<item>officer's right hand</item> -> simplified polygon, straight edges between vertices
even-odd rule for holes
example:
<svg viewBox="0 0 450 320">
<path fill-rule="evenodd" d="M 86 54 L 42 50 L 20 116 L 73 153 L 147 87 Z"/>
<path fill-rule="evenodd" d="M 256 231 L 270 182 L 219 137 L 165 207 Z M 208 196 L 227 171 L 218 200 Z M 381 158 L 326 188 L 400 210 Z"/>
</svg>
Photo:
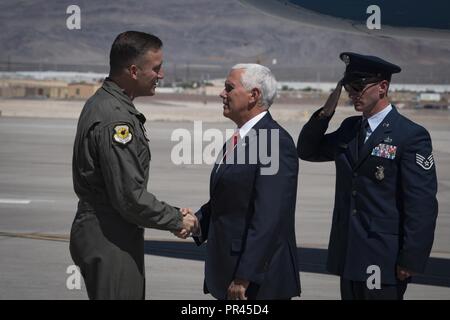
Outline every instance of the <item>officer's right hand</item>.
<svg viewBox="0 0 450 320">
<path fill-rule="evenodd" d="M 197 218 L 191 209 L 185 208 L 180 209 L 180 210 L 183 216 L 183 225 L 182 229 L 176 232 L 173 232 L 177 237 L 185 239 L 193 233 L 197 233 L 199 228 L 199 223 Z"/>
<path fill-rule="evenodd" d="M 333 91 L 328 98 L 320 113 L 321 118 L 322 117 L 330 117 L 334 112 L 336 108 L 342 91 L 343 83 L 343 79 L 342 79 L 338 81 L 338 82 L 335 89 Z"/>
<path fill-rule="evenodd" d="M 187 213 L 189 214 L 184 215 L 183 220 L 183 229 L 184 229 L 188 230 L 189 233 L 191 233 L 195 232 L 198 228 L 198 220 L 196 216 L 192 213 Z"/>
</svg>

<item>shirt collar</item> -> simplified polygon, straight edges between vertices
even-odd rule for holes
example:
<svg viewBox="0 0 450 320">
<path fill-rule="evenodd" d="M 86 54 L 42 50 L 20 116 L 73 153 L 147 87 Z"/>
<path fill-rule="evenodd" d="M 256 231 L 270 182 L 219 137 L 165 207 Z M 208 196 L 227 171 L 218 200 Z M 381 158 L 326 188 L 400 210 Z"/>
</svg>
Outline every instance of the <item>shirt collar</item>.
<svg viewBox="0 0 450 320">
<path fill-rule="evenodd" d="M 392 109 L 392 105 L 390 104 L 382 110 L 368 118 L 368 122 L 371 130 L 373 133 L 375 130 L 384 119 L 387 115 Z"/>
<path fill-rule="evenodd" d="M 120 101 L 124 103 L 123 105 L 124 105 L 129 112 L 136 115 L 140 115 L 140 113 L 135 107 L 132 101 L 129 96 L 125 93 L 123 89 L 118 86 L 111 78 L 107 77 L 104 81 L 102 87 L 102 88 Z"/>
<path fill-rule="evenodd" d="M 258 122 L 267 114 L 267 111 L 263 111 L 245 123 L 242 127 L 238 129 L 239 131 L 240 138 L 243 139 L 253 127 Z"/>
</svg>

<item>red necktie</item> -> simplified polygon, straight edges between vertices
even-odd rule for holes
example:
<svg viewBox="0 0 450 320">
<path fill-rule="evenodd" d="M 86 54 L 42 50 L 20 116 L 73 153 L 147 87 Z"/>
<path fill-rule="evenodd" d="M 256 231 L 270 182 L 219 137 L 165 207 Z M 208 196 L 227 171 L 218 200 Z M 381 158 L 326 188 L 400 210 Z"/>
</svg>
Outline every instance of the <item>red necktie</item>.
<svg viewBox="0 0 450 320">
<path fill-rule="evenodd" d="M 232 139 L 233 137 L 233 149 L 236 145 L 238 140 L 238 132 L 234 133 L 236 134 L 233 134 Z"/>
<path fill-rule="evenodd" d="M 236 131 L 232 136 L 230 139 L 231 140 L 229 144 L 228 143 L 228 148 L 227 148 L 222 160 L 222 163 L 224 163 L 228 154 L 232 152 L 237 144 L 239 137 L 239 131 Z"/>
</svg>

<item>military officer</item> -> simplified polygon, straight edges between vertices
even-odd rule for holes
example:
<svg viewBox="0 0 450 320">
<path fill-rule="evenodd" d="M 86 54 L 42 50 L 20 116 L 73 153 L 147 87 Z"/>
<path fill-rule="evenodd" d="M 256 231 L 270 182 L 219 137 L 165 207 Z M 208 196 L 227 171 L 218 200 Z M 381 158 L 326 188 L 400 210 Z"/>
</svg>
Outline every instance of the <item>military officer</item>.
<svg viewBox="0 0 450 320">
<path fill-rule="evenodd" d="M 141 32 L 129 31 L 118 35 L 113 44 L 110 53 L 110 74 L 101 87 L 86 103 L 79 118 L 73 153 L 73 179 L 74 189 L 79 199 L 77 212 L 72 226 L 70 240 L 70 252 L 75 263 L 80 267 L 90 299 L 145 299 L 144 246 L 144 227 L 175 231 L 190 230 L 194 228 L 197 219 L 190 215 L 183 215 L 178 209 L 158 200 L 155 196 L 146 190 L 149 176 L 149 163 L 151 155 L 148 143 L 149 139 L 144 126 L 146 119 L 134 106 L 132 100 L 139 96 L 151 96 L 155 94 L 155 87 L 163 77 L 162 62 L 162 41 L 155 36 Z"/>
<path fill-rule="evenodd" d="M 389 101 L 388 92 L 392 74 L 400 72 L 400 67 L 377 57 L 345 52 L 339 56 L 346 64 L 345 74 L 322 108 L 315 112 L 303 128 L 298 139 L 297 150 L 300 158 L 307 161 L 334 161 L 336 166 L 336 194 L 329 245 L 327 267 L 330 272 L 341 277 L 341 295 L 343 299 L 402 299 L 410 277 L 414 274 L 423 272 L 432 247 L 438 208 L 436 196 L 437 188 L 436 172 L 430 136 L 426 129 L 403 116 Z M 347 91 L 356 111 L 363 115 L 346 118 L 336 131 L 326 134 L 329 123 L 335 111 L 342 87 Z"/>
</svg>

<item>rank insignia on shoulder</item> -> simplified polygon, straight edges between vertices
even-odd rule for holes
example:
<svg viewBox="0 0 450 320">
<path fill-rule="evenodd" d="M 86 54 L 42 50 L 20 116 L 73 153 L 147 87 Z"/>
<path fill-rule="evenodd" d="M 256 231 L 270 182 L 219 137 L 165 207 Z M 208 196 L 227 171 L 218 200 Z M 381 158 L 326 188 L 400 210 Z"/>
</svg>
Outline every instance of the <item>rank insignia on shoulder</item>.
<svg viewBox="0 0 450 320">
<path fill-rule="evenodd" d="M 348 55 L 344 55 L 343 54 L 342 59 L 346 65 L 349 65 L 350 63 L 350 57 Z"/>
<path fill-rule="evenodd" d="M 388 159 L 393 160 L 396 156 L 397 146 L 386 144 L 380 144 L 373 148 L 371 155 Z"/>
<path fill-rule="evenodd" d="M 417 153 L 416 154 L 416 163 L 425 170 L 429 170 L 433 167 L 434 163 L 434 161 L 433 154 L 431 154 L 426 158 L 423 156 Z"/>
<path fill-rule="evenodd" d="M 114 131 L 113 140 L 117 142 L 124 145 L 128 143 L 132 140 L 132 134 L 130 131 L 129 126 L 125 125 L 118 125 L 114 127 Z"/>
</svg>

